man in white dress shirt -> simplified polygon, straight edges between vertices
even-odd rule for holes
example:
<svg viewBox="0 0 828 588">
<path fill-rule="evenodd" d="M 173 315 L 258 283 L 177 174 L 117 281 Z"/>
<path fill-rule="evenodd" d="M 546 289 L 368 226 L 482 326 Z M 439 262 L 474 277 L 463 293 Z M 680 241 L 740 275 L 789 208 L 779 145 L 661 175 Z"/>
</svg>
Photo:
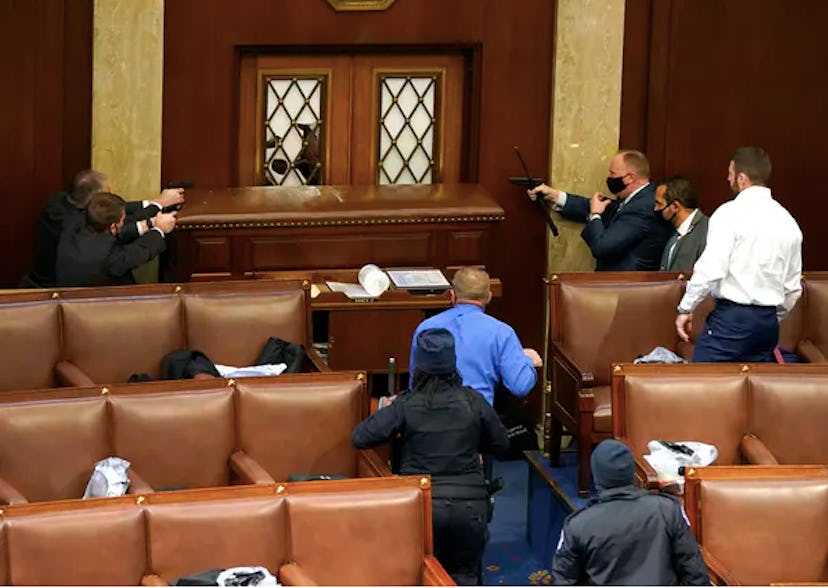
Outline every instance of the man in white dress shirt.
<svg viewBox="0 0 828 588">
<path fill-rule="evenodd" d="M 797 223 L 785 208 L 773 199 L 771 191 L 766 185 L 771 173 L 771 163 L 768 154 L 760 147 L 742 147 L 735 151 L 729 164 L 728 181 L 736 197 L 718 208 L 710 218 L 706 248 L 694 267 L 692 277 L 677 310 L 676 328 L 680 337 L 688 342 L 695 308 L 710 292 L 717 301 L 695 346 L 693 362 L 772 362 L 779 335 L 779 323 L 793 307 L 801 293 L 801 259 L 802 233 Z"/>
</svg>

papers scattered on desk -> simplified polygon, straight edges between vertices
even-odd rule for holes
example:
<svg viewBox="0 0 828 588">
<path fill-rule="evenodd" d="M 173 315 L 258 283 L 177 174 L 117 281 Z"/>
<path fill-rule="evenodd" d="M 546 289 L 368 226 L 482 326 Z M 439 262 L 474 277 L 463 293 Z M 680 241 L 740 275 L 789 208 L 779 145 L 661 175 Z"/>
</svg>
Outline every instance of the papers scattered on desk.
<svg viewBox="0 0 828 588">
<path fill-rule="evenodd" d="M 388 269 L 387 273 L 396 288 L 412 290 L 425 289 L 430 290 L 447 289 L 451 286 L 440 269 Z"/>
</svg>

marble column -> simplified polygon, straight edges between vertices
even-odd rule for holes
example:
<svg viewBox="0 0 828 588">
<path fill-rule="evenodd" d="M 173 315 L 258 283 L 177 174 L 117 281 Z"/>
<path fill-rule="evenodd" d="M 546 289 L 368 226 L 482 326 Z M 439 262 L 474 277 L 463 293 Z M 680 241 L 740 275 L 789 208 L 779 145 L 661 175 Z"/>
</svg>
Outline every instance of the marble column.
<svg viewBox="0 0 828 588">
<path fill-rule="evenodd" d="M 552 109 L 549 175 L 551 185 L 566 191 L 588 196 L 599 190 L 606 190 L 605 182 L 609 161 L 619 147 L 625 0 L 558 0 L 554 55 L 554 84 L 551 97 Z M 579 234 L 584 224 L 565 220 L 557 214 L 556 221 L 560 229 L 560 236 L 555 238 L 548 232 L 548 250 L 547 265 L 549 272 L 588 270 L 594 269 L 594 259 Z M 548 382 L 544 381 L 543 413 L 548 424 L 551 409 Z M 548 332 L 549 322 L 547 299 L 545 322 Z M 548 362 L 548 348 L 543 355 Z"/>
<path fill-rule="evenodd" d="M 147 199 L 156 197 L 160 192 L 163 70 L 163 31 L 164 0 L 94 0 L 92 123 L 92 167 L 110 176 L 113 191 L 127 199 Z M 153 281 L 157 276 L 157 267 L 148 267 L 137 273 L 138 281 Z"/>
</svg>

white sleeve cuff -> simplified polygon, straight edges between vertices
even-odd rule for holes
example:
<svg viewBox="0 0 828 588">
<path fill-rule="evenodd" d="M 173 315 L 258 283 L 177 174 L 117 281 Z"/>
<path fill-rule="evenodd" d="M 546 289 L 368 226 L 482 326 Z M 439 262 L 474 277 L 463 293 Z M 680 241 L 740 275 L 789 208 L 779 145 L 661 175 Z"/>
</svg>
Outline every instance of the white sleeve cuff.
<svg viewBox="0 0 828 588">
<path fill-rule="evenodd" d="M 560 191 L 558 199 L 556 203 L 553 203 L 553 210 L 559 211 L 565 206 L 567 199 L 567 193 L 563 191 Z"/>
<path fill-rule="evenodd" d="M 135 223 L 138 233 L 139 236 L 141 236 L 146 232 L 143 228 L 142 230 L 142 225 L 140 221 Z"/>
</svg>

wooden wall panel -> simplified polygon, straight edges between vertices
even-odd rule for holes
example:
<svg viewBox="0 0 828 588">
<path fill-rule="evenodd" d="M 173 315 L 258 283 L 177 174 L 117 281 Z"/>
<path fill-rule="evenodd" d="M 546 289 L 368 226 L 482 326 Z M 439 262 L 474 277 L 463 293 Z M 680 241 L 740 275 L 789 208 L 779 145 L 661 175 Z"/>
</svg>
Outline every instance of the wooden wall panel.
<svg viewBox="0 0 828 588">
<path fill-rule="evenodd" d="M 381 47 L 403 50 L 422 46 L 469 49 L 475 56 L 480 98 L 472 106 L 469 149 L 473 151 L 466 179 L 483 183 L 506 211 L 506 220 L 499 225 L 486 257 L 490 272 L 504 281 L 504 296 L 492 305 L 492 313 L 513 324 L 526 345 L 541 347 L 543 334 L 542 281 L 545 259 L 545 225 L 534 206 L 527 200 L 522 189 L 507 184 L 508 176 L 521 173 L 511 147 L 517 143 L 531 168 L 539 174 L 548 167 L 549 130 L 555 2 L 548 0 L 398 0 L 385 12 L 337 13 L 323 0 L 248 0 L 232 3 L 221 0 L 167 0 L 165 12 L 165 55 L 162 181 L 194 180 L 199 187 L 235 186 L 238 108 L 237 100 L 240 54 L 246 48 L 265 47 L 297 52 L 367 49 Z"/>
<path fill-rule="evenodd" d="M 0 138 L 0 200 L 3 204 L 3 213 L 0 217 L 0 250 L 5 254 L 0 269 L 0 287 L 14 286 L 29 267 L 33 250 L 36 219 L 50 194 L 67 185 L 78 170 L 88 166 L 90 161 L 92 0 L 6 0 L 0 3 Z"/>
<path fill-rule="evenodd" d="M 828 91 L 828 78 L 820 65 L 828 60 L 828 46 L 824 42 L 824 23 L 828 21 L 828 3 L 817 0 L 782 2 L 771 0 L 628 0 L 624 71 L 624 99 L 622 103 L 622 145 L 641 148 L 649 154 L 655 177 L 678 173 L 689 176 L 698 186 L 702 208 L 709 214 L 730 197 L 726 177 L 729 154 L 740 145 L 759 144 L 770 153 L 774 169 L 770 185 L 776 198 L 792 212 L 804 232 L 804 268 L 814 270 L 828 267 L 828 235 L 821 227 L 821 215 L 812 213 L 827 191 L 820 180 L 824 166 L 824 154 L 828 149 L 828 109 L 824 97 Z"/>
</svg>

